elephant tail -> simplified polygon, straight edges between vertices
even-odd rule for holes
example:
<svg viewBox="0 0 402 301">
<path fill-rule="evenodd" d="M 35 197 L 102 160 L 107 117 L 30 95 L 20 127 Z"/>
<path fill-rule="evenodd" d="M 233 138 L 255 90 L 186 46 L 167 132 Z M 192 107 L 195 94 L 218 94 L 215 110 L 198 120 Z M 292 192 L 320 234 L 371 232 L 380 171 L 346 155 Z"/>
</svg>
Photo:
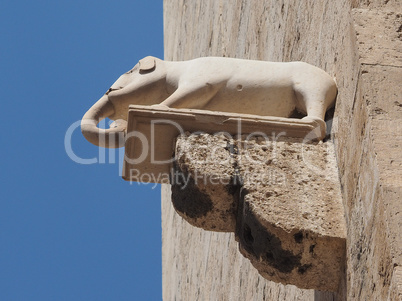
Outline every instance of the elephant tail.
<svg viewBox="0 0 402 301">
<path fill-rule="evenodd" d="M 99 122 L 107 117 L 111 116 L 114 112 L 114 108 L 112 104 L 109 100 L 107 95 L 105 94 L 102 98 L 97 101 L 85 114 L 82 119 L 81 124 L 81 130 L 84 137 L 90 142 L 95 145 L 104 147 L 109 148 L 116 148 L 123 147 L 125 142 L 125 134 L 127 122 L 123 120 L 116 120 L 114 123 L 114 127 L 107 129 L 102 129 L 97 126 Z"/>
</svg>

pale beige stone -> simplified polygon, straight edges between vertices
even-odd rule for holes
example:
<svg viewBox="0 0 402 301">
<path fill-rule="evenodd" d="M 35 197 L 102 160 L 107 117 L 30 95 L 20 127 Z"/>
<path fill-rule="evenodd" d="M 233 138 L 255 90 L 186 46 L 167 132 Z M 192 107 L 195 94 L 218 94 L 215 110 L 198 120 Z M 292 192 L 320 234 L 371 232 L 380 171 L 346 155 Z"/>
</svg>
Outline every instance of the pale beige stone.
<svg viewBox="0 0 402 301">
<path fill-rule="evenodd" d="M 171 190 L 170 185 L 162 185 L 162 213 L 162 227 L 163 231 L 162 242 L 162 267 L 163 289 L 163 300 L 257 300 L 314 300 L 315 291 L 311 290 L 302 290 L 292 285 L 277 284 L 264 279 L 250 263 L 248 259 L 244 258 L 239 252 L 233 233 L 227 233 L 207 231 L 193 226 L 179 216 L 173 208 L 170 198 Z M 327 295 L 322 293 L 318 294 Z"/>
<path fill-rule="evenodd" d="M 218 134 L 214 135 L 204 134 L 196 135 L 188 133 L 177 138 L 175 151 L 176 155 L 176 161 L 174 165 L 174 176 L 171 180 L 172 190 L 172 202 L 177 212 L 191 224 L 206 230 L 228 232 L 234 232 L 236 228 L 236 220 L 238 204 L 234 196 L 233 181 L 233 177 L 236 172 L 234 166 L 235 160 L 229 150 L 230 146 L 228 142 L 228 137 L 223 134 Z"/>
<path fill-rule="evenodd" d="M 179 137 L 176 144 L 177 160 L 174 173 L 181 174 L 180 181 L 172 181 L 172 202 L 177 212 L 191 224 L 208 230 L 219 231 L 236 231 L 236 237 L 241 251 L 265 278 L 286 284 L 292 284 L 302 288 L 336 291 L 344 269 L 346 228 L 333 148 L 331 143 L 303 143 L 303 139 L 291 138 L 284 136 L 252 136 L 242 135 L 242 139 L 234 139 L 224 135 L 194 134 Z"/>
<path fill-rule="evenodd" d="M 358 48 L 359 48 L 360 61 L 362 64 L 375 65 L 386 65 L 398 67 L 402 67 L 402 15 L 398 14 L 398 11 L 371 9 L 354 9 L 352 12 L 357 35 Z M 402 10 L 402 4 L 399 9 Z"/>
<path fill-rule="evenodd" d="M 402 267 L 400 266 L 396 266 L 393 272 L 391 283 L 388 296 L 387 301 L 401 301 L 402 299 Z"/>
<path fill-rule="evenodd" d="M 296 111 L 306 115 L 303 119 L 310 123 L 314 121 L 320 124 L 321 128 L 325 129 L 325 114 L 328 108 L 333 106 L 337 92 L 336 85 L 333 79 L 321 69 L 303 62 L 292 62 L 284 63 L 217 57 L 204 57 L 186 61 L 175 62 L 165 61 L 152 57 L 146 57 L 118 79 L 106 93 L 84 116 L 81 123 L 82 134 L 94 145 L 114 148 L 124 146 L 124 133 L 126 128 L 129 105 L 159 105 L 156 107 L 173 108 L 196 109 L 243 114 L 253 114 L 261 116 L 291 117 Z M 106 117 L 116 121 L 110 129 L 99 129 L 96 125 Z"/>
<path fill-rule="evenodd" d="M 368 57 L 370 51 L 359 54 L 357 38 L 367 50 L 376 45 L 390 50 L 395 47 L 373 41 L 379 36 L 374 32 L 391 34 L 399 33 L 397 23 L 388 22 L 400 15 L 400 0 L 373 0 L 351 1 L 311 0 L 294 2 L 273 0 L 199 1 L 164 1 L 165 59 L 182 60 L 203 56 L 223 56 L 278 61 L 302 60 L 322 68 L 337 79 L 338 95 L 332 126 L 347 223 L 347 271 L 337 293 L 325 293 L 318 291 L 302 290 L 268 281 L 255 275 L 256 271 L 238 252 L 228 253 L 236 248 L 234 237 L 224 233 L 209 232 L 193 227 L 176 214 L 170 203 L 170 194 L 165 191 L 163 206 L 163 274 L 164 300 L 323 300 L 395 300 L 395 288 L 400 288 L 401 279 L 395 271 L 402 265 L 400 258 L 400 206 L 401 202 L 400 149 L 400 93 L 400 67 L 393 67 L 398 62 L 389 62 L 390 66 L 382 66 Z M 362 18 L 370 21 L 369 39 L 362 39 L 363 33 L 355 34 L 361 25 L 355 27 L 351 12 L 351 8 L 375 8 L 379 14 L 377 19 L 372 15 Z M 359 58 L 360 54 L 376 66 L 361 65 Z M 389 20 L 384 19 L 383 9 L 393 12 Z M 385 37 L 385 43 L 400 43 Z M 391 26 L 394 33 L 384 27 Z"/>
<path fill-rule="evenodd" d="M 278 282 L 295 285 L 301 288 L 315 289 L 325 291 L 336 291 L 344 271 L 346 227 L 333 147 L 330 142 L 305 144 L 301 140 L 280 138 L 275 143 L 262 141 L 248 142 L 248 149 L 240 148 L 240 154 L 242 158 L 238 164 L 241 175 L 245 174 L 243 203 L 239 209 L 243 214 L 237 231 L 240 249 L 265 278 Z"/>
<path fill-rule="evenodd" d="M 174 109 L 161 106 L 148 106 L 130 105 L 128 115 L 128 128 L 125 143 L 125 159 L 123 163 L 123 178 L 128 181 L 137 181 L 148 180 L 155 183 L 168 183 L 171 172 L 172 164 L 180 154 L 174 151 L 175 140 L 178 135 L 182 135 L 187 131 L 214 134 L 225 133 L 225 135 L 233 137 L 240 134 L 246 134 L 250 135 L 263 133 L 267 137 L 274 135 L 303 138 L 311 140 L 318 140 L 325 137 L 325 127 L 315 120 L 291 118 L 273 117 L 210 111 L 206 110 Z"/>
<path fill-rule="evenodd" d="M 349 221 L 348 234 L 348 266 L 349 284 L 348 297 L 353 300 L 386 300 L 390 293 L 392 281 L 397 281 L 398 277 L 394 278 L 395 266 L 402 266 L 402 242 L 401 238 L 402 220 L 400 216 L 402 209 L 401 197 L 402 193 L 402 165 L 400 153 L 402 120 L 401 115 L 400 104 L 402 70 L 399 64 L 402 58 L 399 39 L 387 39 L 381 35 L 385 33 L 391 37 L 400 30 L 395 22 L 402 14 L 397 12 L 377 11 L 377 18 L 373 10 L 360 9 L 354 11 L 355 27 L 357 33 L 359 52 L 361 58 L 355 94 L 349 108 L 339 113 L 339 125 L 346 122 L 350 127 L 340 126 L 335 140 L 347 217 Z M 380 49 L 393 49 L 393 55 L 382 57 Z M 374 36 L 372 32 L 379 33 Z"/>
</svg>

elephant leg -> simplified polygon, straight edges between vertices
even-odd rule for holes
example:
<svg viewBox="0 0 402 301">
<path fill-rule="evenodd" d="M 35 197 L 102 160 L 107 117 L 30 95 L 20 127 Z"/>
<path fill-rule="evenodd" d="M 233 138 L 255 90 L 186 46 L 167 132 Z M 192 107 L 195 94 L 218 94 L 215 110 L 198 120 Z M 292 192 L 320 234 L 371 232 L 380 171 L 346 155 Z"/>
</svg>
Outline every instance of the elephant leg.
<svg viewBox="0 0 402 301">
<path fill-rule="evenodd" d="M 320 91 L 317 92 L 313 90 L 300 90 L 295 92 L 299 103 L 301 103 L 307 115 L 306 117 L 302 118 L 302 121 L 315 127 L 315 133 L 323 139 L 326 133 L 326 124 L 324 120 L 327 107 L 326 103 L 329 102 L 324 98 L 326 97 L 325 93 L 320 93 Z"/>
<path fill-rule="evenodd" d="M 304 110 L 307 115 L 305 119 L 314 120 L 318 122 L 321 125 L 325 126 L 324 120 L 327 109 L 334 104 L 337 93 L 336 85 L 332 78 L 331 78 L 326 74 L 318 74 L 312 73 L 310 78 L 318 80 L 300 81 L 294 88 L 296 97 L 300 107 Z"/>
<path fill-rule="evenodd" d="M 217 93 L 220 89 L 222 85 L 214 85 L 206 84 L 203 86 L 186 86 L 182 88 L 179 87 L 175 92 L 162 102 L 160 104 L 161 106 L 165 106 L 173 108 L 203 109 L 208 103 Z"/>
<path fill-rule="evenodd" d="M 294 89 L 298 104 L 298 107 L 308 115 L 306 116 L 312 119 L 319 119 L 324 120 L 327 108 L 326 103 L 327 103 L 326 94 L 324 90 L 319 87 L 315 87 L 313 83 L 304 83 L 296 86 Z"/>
</svg>

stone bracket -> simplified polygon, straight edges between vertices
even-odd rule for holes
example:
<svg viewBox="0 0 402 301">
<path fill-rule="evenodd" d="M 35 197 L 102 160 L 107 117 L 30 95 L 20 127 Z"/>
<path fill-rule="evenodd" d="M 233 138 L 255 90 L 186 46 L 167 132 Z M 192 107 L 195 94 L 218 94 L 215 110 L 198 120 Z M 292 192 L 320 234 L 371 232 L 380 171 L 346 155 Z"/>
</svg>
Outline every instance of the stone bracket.
<svg viewBox="0 0 402 301">
<path fill-rule="evenodd" d="M 177 213 L 194 226 L 213 231 L 235 232 L 241 254 L 248 258 L 261 275 L 267 279 L 285 284 L 292 284 L 302 288 L 335 291 L 344 271 L 346 229 L 336 164 L 332 142 L 317 142 L 323 135 L 318 126 L 304 120 L 192 110 L 137 106 L 130 106 L 123 179 L 138 181 L 145 180 L 172 184 L 172 201 Z M 148 175 L 144 178 L 133 178 L 132 169 L 137 177 Z"/>
<path fill-rule="evenodd" d="M 204 134 L 178 137 L 175 150 L 179 155 L 174 166 L 174 172 L 178 181 L 172 182 L 172 202 L 177 212 L 192 225 L 208 230 L 235 232 L 241 253 L 248 258 L 261 275 L 267 279 L 285 284 L 292 284 L 301 288 L 328 291 L 336 291 L 344 270 L 346 239 L 346 228 L 338 178 L 332 143 L 303 143 L 299 138 L 280 137 L 275 141 L 269 141 L 260 137 L 231 139 L 224 136 Z"/>
</svg>

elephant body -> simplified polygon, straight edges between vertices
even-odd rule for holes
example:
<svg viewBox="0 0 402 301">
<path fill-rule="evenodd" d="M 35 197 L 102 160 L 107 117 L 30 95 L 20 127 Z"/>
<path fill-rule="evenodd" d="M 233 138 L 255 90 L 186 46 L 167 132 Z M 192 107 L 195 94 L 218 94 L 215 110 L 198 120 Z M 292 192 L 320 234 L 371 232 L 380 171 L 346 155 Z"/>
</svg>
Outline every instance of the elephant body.
<svg viewBox="0 0 402 301">
<path fill-rule="evenodd" d="M 134 68 L 120 77 L 107 92 L 86 114 L 83 119 L 82 126 L 84 136 L 94 144 L 99 145 L 99 136 L 104 135 L 104 146 L 108 147 L 108 137 L 109 133 L 124 132 L 125 123 L 121 121 L 116 128 L 105 130 L 98 129 L 96 125 L 103 118 L 108 117 L 113 120 L 127 120 L 128 106 L 132 104 L 145 105 L 156 105 L 176 108 L 197 109 L 268 116 L 289 117 L 297 110 L 312 119 L 323 121 L 327 109 L 334 104 L 337 91 L 335 82 L 326 72 L 314 66 L 301 62 L 292 62 L 284 63 L 248 60 L 230 58 L 210 57 L 199 58 L 187 61 L 173 62 L 165 61 L 152 57 L 145 57 Z M 114 145 L 121 146 L 121 141 Z"/>
</svg>

